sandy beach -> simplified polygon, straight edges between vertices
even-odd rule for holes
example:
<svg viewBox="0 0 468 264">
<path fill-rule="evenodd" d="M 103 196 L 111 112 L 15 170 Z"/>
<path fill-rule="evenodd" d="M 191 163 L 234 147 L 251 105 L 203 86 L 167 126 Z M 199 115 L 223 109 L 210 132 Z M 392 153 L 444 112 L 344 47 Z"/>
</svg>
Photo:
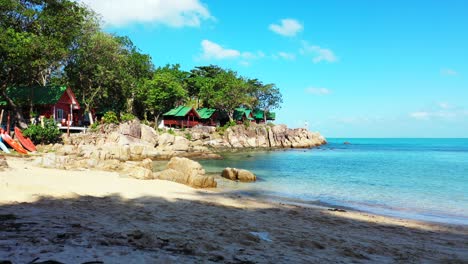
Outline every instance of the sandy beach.
<svg viewBox="0 0 468 264">
<path fill-rule="evenodd" d="M 327 208 L 313 208 L 268 201 L 255 200 L 232 191 L 206 190 L 195 189 L 176 183 L 158 180 L 145 181 L 122 177 L 118 173 L 90 170 L 70 171 L 35 167 L 29 159 L 6 157 L 10 168 L 0 171 L 0 261 L 8 260 L 15 264 L 53 260 L 65 263 L 81 263 L 100 260 L 105 263 L 351 263 L 468 263 L 468 226 L 445 225 L 393 218 L 352 211 L 331 211 Z"/>
</svg>

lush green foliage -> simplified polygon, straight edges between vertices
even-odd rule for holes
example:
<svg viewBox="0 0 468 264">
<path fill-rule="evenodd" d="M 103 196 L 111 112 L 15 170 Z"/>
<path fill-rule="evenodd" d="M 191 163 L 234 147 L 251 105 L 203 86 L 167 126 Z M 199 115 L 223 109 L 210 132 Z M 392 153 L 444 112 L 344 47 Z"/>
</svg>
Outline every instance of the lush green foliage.
<svg viewBox="0 0 468 264">
<path fill-rule="evenodd" d="M 53 118 L 49 119 L 44 119 L 44 128 L 41 124 L 31 125 L 23 131 L 23 135 L 30 138 L 34 143 L 39 144 L 39 143 L 44 144 L 56 143 L 56 142 L 60 141 L 60 137 L 61 133 L 58 128 Z"/>
<path fill-rule="evenodd" d="M 121 122 L 125 122 L 134 120 L 136 118 L 133 114 L 129 113 L 125 113 L 121 114 L 121 119 L 120 117 Z"/>
<path fill-rule="evenodd" d="M 68 85 L 72 87 L 75 94 L 87 113 L 94 109 L 110 109 L 124 121 L 131 117 L 123 113 L 129 113 L 143 120 L 151 119 L 157 124 L 159 117 L 165 112 L 176 106 L 183 104 L 199 107 L 212 107 L 224 111 L 232 122 L 235 108 L 241 106 L 252 108 L 259 108 L 267 112 L 280 106 L 282 99 L 279 89 L 273 84 L 264 84 L 256 79 L 248 79 L 231 70 L 212 65 L 195 67 L 189 71 L 183 71 L 179 65 L 167 65 L 156 69 L 149 55 L 141 53 L 128 37 L 122 37 L 104 32 L 100 27 L 100 22 L 97 15 L 85 6 L 73 0 L 0 0 L 0 92 L 11 86 L 38 84 L 42 85 L 53 84 Z M 20 107 L 8 98 L 4 98 L 16 111 L 16 119 L 22 120 Z M 30 104 L 30 111 L 34 112 L 34 106 Z"/>
<path fill-rule="evenodd" d="M 105 124 L 118 124 L 119 122 L 119 121 L 115 112 L 111 111 L 109 111 L 105 113 L 102 119 Z"/>
<path fill-rule="evenodd" d="M 238 124 L 234 121 L 231 121 L 227 122 L 224 126 L 218 127 L 216 129 L 216 130 L 221 136 L 224 135 L 225 131 L 230 127 L 235 126 Z"/>
</svg>

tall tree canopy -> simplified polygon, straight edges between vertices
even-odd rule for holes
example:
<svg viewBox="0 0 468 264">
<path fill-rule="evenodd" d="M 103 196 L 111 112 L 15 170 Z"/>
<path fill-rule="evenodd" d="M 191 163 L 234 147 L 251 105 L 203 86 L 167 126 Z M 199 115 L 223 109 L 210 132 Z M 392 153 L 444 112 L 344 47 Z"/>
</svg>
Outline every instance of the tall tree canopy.
<svg viewBox="0 0 468 264">
<path fill-rule="evenodd" d="M 143 85 L 139 91 L 139 98 L 147 110 L 153 117 L 156 123 L 158 120 L 160 115 L 178 104 L 182 104 L 187 95 L 185 84 L 185 80 L 188 73 L 181 71 L 179 65 L 168 66 L 158 68 L 151 79 L 147 80 Z"/>
<path fill-rule="evenodd" d="M 128 37 L 113 35 L 102 31 L 97 14 L 73 0 L 0 0 L 0 95 L 15 112 L 15 116 L 22 126 L 26 126 L 20 106 L 8 97 L 7 87 L 56 84 L 71 86 L 81 104 L 90 115 L 90 121 L 93 122 L 91 114 L 94 110 L 101 112 L 108 110 L 131 113 L 141 118 L 145 118 L 149 115 L 157 121 L 162 113 L 180 104 L 187 104 L 198 107 L 212 107 L 225 111 L 232 121 L 235 108 L 241 106 L 261 108 L 267 112 L 280 106 L 282 99 L 279 89 L 273 84 L 264 85 L 261 81 L 240 76 L 234 71 L 213 65 L 195 67 L 187 73 L 178 64 L 155 68 L 150 56 L 141 52 Z M 33 106 L 31 101 L 30 106 L 32 111 Z"/>
<path fill-rule="evenodd" d="M 26 126 L 20 108 L 6 95 L 6 89 L 10 86 L 39 84 L 45 86 L 53 74 L 62 68 L 72 46 L 80 31 L 89 11 L 74 1 L 66 0 L 0 0 L 0 87 L 2 95 L 13 108 L 21 126 Z"/>
</svg>

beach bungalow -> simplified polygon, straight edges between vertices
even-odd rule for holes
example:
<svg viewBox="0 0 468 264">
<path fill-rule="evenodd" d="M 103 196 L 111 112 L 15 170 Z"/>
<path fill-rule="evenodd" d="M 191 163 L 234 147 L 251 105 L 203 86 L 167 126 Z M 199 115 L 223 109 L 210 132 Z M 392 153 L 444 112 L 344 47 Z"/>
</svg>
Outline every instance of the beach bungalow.
<svg viewBox="0 0 468 264">
<path fill-rule="evenodd" d="M 256 122 L 260 124 L 265 122 L 264 113 L 264 111 L 259 109 L 255 109 L 253 112 L 253 118 L 254 118 Z M 277 115 L 273 112 L 267 112 L 266 119 L 268 121 L 274 121 L 276 116 Z"/>
<path fill-rule="evenodd" d="M 77 125 L 82 122 L 83 114 L 79 103 L 70 87 L 64 86 L 38 86 L 34 87 L 11 87 L 7 88 L 6 93 L 10 99 L 22 108 L 23 112 L 26 116 L 34 117 L 43 116 L 47 118 L 53 117 L 58 123 L 65 124 L 69 114 L 73 125 Z M 5 98 L 0 98 L 0 105 L 7 105 Z M 34 113 L 30 113 L 31 104 L 32 104 Z"/>
<path fill-rule="evenodd" d="M 240 107 L 235 109 L 233 118 L 239 125 L 247 120 L 251 122 L 255 122 L 255 119 L 254 119 L 252 110 Z"/>
<path fill-rule="evenodd" d="M 200 116 L 196 110 L 192 107 L 186 106 L 179 106 L 163 114 L 163 118 L 164 126 L 173 127 L 182 127 L 180 128 L 188 127 L 192 127 L 200 124 Z"/>
<path fill-rule="evenodd" d="M 221 126 L 225 124 L 229 119 L 227 115 L 227 114 L 222 111 L 216 109 L 210 108 L 202 108 L 197 110 L 197 111 L 200 116 L 200 123 L 205 126 Z"/>
</svg>

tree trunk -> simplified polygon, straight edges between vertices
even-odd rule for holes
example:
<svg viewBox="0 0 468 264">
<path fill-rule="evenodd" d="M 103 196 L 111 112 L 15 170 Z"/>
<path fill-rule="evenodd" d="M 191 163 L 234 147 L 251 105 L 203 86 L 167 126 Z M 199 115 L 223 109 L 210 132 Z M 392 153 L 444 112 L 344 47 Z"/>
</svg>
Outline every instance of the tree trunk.
<svg viewBox="0 0 468 264">
<path fill-rule="evenodd" d="M 159 122 L 160 113 L 156 113 L 158 114 L 154 114 L 155 124 L 156 128 L 157 127 L 159 126 L 158 122 Z"/>
<path fill-rule="evenodd" d="M 234 116 L 234 111 L 228 111 L 228 113 L 229 121 L 232 122 L 234 121 L 233 114 Z"/>
<path fill-rule="evenodd" d="M 22 129 L 26 129 L 28 126 L 23 116 L 21 107 L 17 106 L 6 93 L 6 86 L 5 84 L 2 88 L 2 93 L 3 97 L 7 100 L 8 104 L 13 108 L 14 116 L 17 121 L 20 128 Z"/>
<path fill-rule="evenodd" d="M 89 121 L 90 119 L 90 125 L 93 125 L 94 123 L 93 117 L 91 111 L 88 111 Z"/>
<path fill-rule="evenodd" d="M 267 121 L 267 109 L 262 110 L 264 111 L 263 116 L 264 114 L 264 122 L 266 125 Z"/>
</svg>

